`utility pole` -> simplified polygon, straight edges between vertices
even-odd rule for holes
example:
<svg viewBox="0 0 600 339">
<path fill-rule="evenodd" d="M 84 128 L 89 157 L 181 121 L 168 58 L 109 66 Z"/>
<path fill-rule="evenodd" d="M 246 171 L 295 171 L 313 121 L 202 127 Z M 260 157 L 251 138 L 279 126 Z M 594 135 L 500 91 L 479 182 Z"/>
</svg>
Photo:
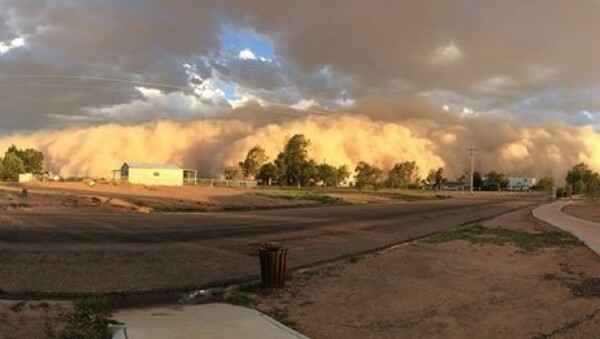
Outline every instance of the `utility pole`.
<svg viewBox="0 0 600 339">
<path fill-rule="evenodd" d="M 470 147 L 466 149 L 470 154 L 471 156 L 471 163 L 470 182 L 470 195 L 473 195 L 474 179 L 474 156 L 476 151 L 477 153 L 478 149 L 474 147 L 476 146 L 474 144 L 474 139 L 472 139 L 472 142 Z"/>
</svg>

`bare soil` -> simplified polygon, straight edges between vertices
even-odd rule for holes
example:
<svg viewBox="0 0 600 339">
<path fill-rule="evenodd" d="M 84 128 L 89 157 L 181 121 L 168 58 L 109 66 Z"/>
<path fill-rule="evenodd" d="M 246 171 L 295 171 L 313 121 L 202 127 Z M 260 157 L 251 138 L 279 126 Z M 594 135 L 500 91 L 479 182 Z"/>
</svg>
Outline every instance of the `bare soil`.
<svg viewBox="0 0 600 339">
<path fill-rule="evenodd" d="M 600 222 L 600 202 L 588 201 L 580 201 L 575 203 L 567 205 L 563 208 L 563 212 L 576 217 L 596 222 Z"/>
<path fill-rule="evenodd" d="M 241 188 L 194 186 L 171 187 L 165 186 L 149 186 L 103 181 L 97 181 L 92 186 L 88 180 L 84 182 L 44 182 L 20 184 L 0 183 L 0 210 L 20 210 L 28 212 L 61 212 L 67 210 L 76 210 L 80 212 L 130 212 L 137 213 L 160 212 L 211 212 L 218 211 L 268 209 L 347 204 L 387 204 L 405 201 L 438 199 L 441 195 L 436 196 L 431 192 L 412 191 L 408 192 L 388 190 L 361 192 L 346 189 L 332 190 L 323 189 L 291 190 L 272 188 Z M 27 189 L 27 195 L 23 196 L 23 189 Z"/>
<path fill-rule="evenodd" d="M 25 339 L 50 338 L 49 334 L 59 332 L 65 327 L 60 319 L 61 315 L 72 310 L 72 306 L 67 302 L 26 301 L 18 301 L 0 300 L 0 338 L 7 339 Z"/>
<path fill-rule="evenodd" d="M 585 338 L 596 337 L 600 328 L 600 258 L 583 246 L 545 247 L 530 251 L 509 244 L 497 245 L 456 240 L 447 242 L 429 243 L 425 241 L 418 241 L 396 246 L 387 250 L 324 265 L 295 273 L 286 288 L 273 292 L 260 289 L 246 288 L 227 297 L 229 301 L 250 305 L 290 325 L 312 338 L 505 338 L 509 337 L 522 338 Z M 522 209 L 482 223 L 487 227 L 505 227 L 510 230 L 523 231 L 542 235 L 555 230 L 535 220 L 531 215 L 530 209 Z"/>
</svg>

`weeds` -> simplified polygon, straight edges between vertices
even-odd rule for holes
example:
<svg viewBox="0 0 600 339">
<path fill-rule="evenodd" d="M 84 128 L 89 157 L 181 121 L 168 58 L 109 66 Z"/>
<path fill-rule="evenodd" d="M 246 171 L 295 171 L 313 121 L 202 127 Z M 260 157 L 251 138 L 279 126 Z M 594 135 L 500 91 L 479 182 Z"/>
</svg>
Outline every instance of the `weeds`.
<svg viewBox="0 0 600 339">
<path fill-rule="evenodd" d="M 108 329 L 109 325 L 118 323 L 110 318 L 112 315 L 105 299 L 92 297 L 90 298 L 79 299 L 74 302 L 74 310 L 61 314 L 60 319 L 65 325 L 64 329 L 60 334 L 53 333 L 48 329 L 47 334 L 49 338 L 74 339 L 107 339 L 111 338 Z"/>
<path fill-rule="evenodd" d="M 233 292 L 233 293 L 225 298 L 225 302 L 231 304 L 241 306 L 246 306 L 250 305 L 254 303 L 254 300 L 245 293 L 241 292 Z"/>
<path fill-rule="evenodd" d="M 314 201 L 326 205 L 338 205 L 344 203 L 343 199 L 335 197 L 330 196 L 325 194 L 319 194 L 314 192 L 308 191 L 295 191 L 292 190 L 288 191 L 269 191 L 254 193 L 259 196 L 263 196 L 273 198 L 277 198 L 289 200 L 295 200 Z"/>
<path fill-rule="evenodd" d="M 456 240 L 462 240 L 467 241 L 473 244 L 487 244 L 500 245 L 511 244 L 525 251 L 531 252 L 539 249 L 551 247 L 570 247 L 581 246 L 582 244 L 578 239 L 566 233 L 556 231 L 552 231 L 539 233 L 530 233 L 518 230 L 512 230 L 500 227 L 494 228 L 489 228 L 479 225 L 475 225 L 460 228 L 436 234 L 424 240 L 425 243 L 437 243 L 448 242 Z"/>
<path fill-rule="evenodd" d="M 365 257 L 356 255 L 352 255 L 348 257 L 348 261 L 351 263 L 356 263 L 360 260 L 365 259 L 363 258 Z"/>
<path fill-rule="evenodd" d="M 437 200 L 444 200 L 449 199 L 452 197 L 445 195 L 441 195 L 437 194 L 433 195 L 427 194 L 409 194 L 399 193 L 395 193 L 393 194 L 389 194 L 390 197 L 396 200 L 409 201 L 414 201 Z"/>
<path fill-rule="evenodd" d="M 289 315 L 286 309 L 280 308 L 275 307 L 267 313 L 269 316 L 282 324 L 292 328 L 295 326 L 295 322 L 294 322 L 289 319 Z"/>
<path fill-rule="evenodd" d="M 26 306 L 26 302 L 24 301 L 19 301 L 19 302 L 12 304 L 9 309 L 13 312 L 18 313 L 22 311 L 25 307 Z"/>
</svg>

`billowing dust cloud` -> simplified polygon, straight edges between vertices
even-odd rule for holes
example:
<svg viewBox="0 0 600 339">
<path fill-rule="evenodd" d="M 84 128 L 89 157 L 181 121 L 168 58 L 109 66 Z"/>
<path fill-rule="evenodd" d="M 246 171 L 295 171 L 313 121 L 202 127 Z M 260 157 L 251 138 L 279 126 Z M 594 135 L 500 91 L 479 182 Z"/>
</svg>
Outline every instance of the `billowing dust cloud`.
<svg viewBox="0 0 600 339">
<path fill-rule="evenodd" d="M 225 166 L 237 164 L 252 146 L 261 145 L 272 161 L 281 150 L 286 140 L 296 133 L 303 133 L 312 141 L 310 156 L 317 161 L 335 165 L 347 164 L 352 168 L 362 160 L 386 169 L 401 161 L 416 161 L 423 176 L 431 168 L 444 167 L 449 178 L 454 179 L 469 167 L 470 159 L 466 149 L 474 138 L 478 150 L 476 157 L 476 169 L 484 173 L 491 170 L 501 171 L 511 176 L 552 176 L 561 181 L 567 169 L 582 160 L 595 169 L 600 169 L 600 135 L 590 127 L 573 127 L 562 124 L 523 125 L 507 120 L 482 117 L 463 118 L 456 114 L 433 109 L 421 103 L 401 104 L 397 110 L 389 101 L 380 107 L 372 103 L 363 104 L 354 111 L 345 113 L 298 115 L 268 122 L 268 107 L 252 116 L 234 113 L 221 120 L 203 120 L 188 122 L 160 121 L 137 125 L 104 124 L 100 126 L 41 131 L 7 136 L 0 139 L 0 149 L 6 149 L 11 143 L 23 148 L 32 147 L 42 150 L 46 157 L 46 167 L 65 176 L 89 176 L 110 178 L 112 171 L 126 161 L 165 163 L 176 163 L 188 168 L 198 169 L 200 177 L 218 177 Z"/>
</svg>

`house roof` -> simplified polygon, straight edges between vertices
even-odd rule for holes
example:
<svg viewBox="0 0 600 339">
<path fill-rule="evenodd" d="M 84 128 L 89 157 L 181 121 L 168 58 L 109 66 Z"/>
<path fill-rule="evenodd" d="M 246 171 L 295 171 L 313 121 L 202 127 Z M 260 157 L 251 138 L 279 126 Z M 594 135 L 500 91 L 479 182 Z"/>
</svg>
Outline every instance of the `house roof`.
<svg viewBox="0 0 600 339">
<path fill-rule="evenodd" d="M 163 164 L 153 163 L 131 162 L 127 162 L 123 164 L 129 166 L 127 167 L 132 168 L 153 169 L 181 169 L 181 167 L 175 164 Z"/>
</svg>

